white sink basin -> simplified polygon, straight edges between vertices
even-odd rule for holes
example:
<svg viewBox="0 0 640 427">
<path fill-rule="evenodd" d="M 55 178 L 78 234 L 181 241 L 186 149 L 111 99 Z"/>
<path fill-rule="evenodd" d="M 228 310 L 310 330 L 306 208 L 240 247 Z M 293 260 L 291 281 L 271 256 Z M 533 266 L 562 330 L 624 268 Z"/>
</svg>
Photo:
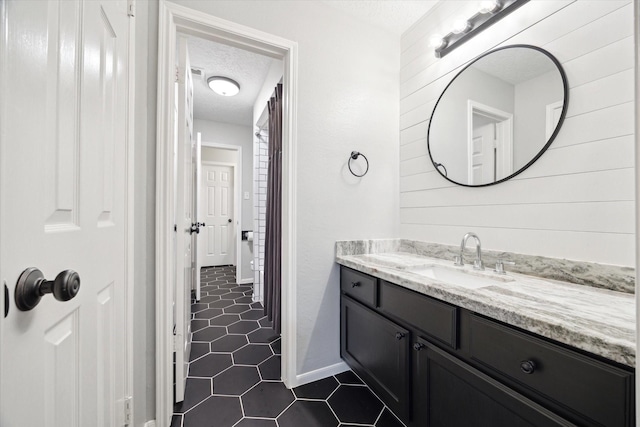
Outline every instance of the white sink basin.
<svg viewBox="0 0 640 427">
<path fill-rule="evenodd" d="M 442 282 L 470 289 L 478 289 L 490 286 L 500 285 L 515 280 L 507 276 L 498 275 L 487 272 L 465 270 L 458 268 L 441 266 L 443 265 L 430 264 L 403 268 L 403 270 L 409 272 L 436 280 Z"/>
</svg>

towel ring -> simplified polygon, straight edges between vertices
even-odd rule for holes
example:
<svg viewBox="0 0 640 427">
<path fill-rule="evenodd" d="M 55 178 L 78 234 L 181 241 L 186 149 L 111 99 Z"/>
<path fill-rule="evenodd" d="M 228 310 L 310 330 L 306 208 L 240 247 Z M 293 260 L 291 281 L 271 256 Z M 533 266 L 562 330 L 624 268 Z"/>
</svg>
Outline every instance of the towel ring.
<svg viewBox="0 0 640 427">
<path fill-rule="evenodd" d="M 369 167 L 369 163 L 367 157 L 363 154 L 356 151 L 352 151 L 350 157 L 348 161 L 348 167 L 350 171 L 354 176 L 359 177 L 363 177 L 368 171 Z M 361 156 L 365 159 L 366 163 L 366 170 L 361 175 L 355 174 L 351 167 L 351 162 L 352 160 L 356 160 L 359 156 Z"/>
</svg>

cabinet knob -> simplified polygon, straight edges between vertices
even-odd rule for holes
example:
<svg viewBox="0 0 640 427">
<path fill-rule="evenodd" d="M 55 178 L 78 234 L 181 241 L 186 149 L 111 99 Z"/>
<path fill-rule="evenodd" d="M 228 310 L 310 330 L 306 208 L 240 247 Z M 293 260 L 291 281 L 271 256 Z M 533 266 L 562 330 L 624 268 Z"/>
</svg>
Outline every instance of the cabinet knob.
<svg viewBox="0 0 640 427">
<path fill-rule="evenodd" d="M 425 346 L 424 344 L 416 342 L 413 346 L 414 350 L 419 351 L 421 351 Z"/>
<path fill-rule="evenodd" d="M 405 337 L 405 333 L 399 332 L 397 332 L 395 336 L 397 340 L 400 340 L 404 338 Z"/>
<path fill-rule="evenodd" d="M 352 288 L 355 288 L 360 286 L 360 282 L 356 281 L 357 282 L 351 282 Z"/>
<path fill-rule="evenodd" d="M 520 368 L 523 373 L 527 374 L 531 374 L 535 371 L 535 367 L 536 367 L 534 362 L 530 360 L 520 361 Z"/>
</svg>

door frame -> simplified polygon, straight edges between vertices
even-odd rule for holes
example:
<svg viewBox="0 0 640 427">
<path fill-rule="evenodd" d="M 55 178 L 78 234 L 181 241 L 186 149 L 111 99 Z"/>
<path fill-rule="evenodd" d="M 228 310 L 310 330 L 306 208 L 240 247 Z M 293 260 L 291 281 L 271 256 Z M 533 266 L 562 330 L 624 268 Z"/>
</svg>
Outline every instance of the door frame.
<svg viewBox="0 0 640 427">
<path fill-rule="evenodd" d="M 241 256 L 241 232 L 237 231 L 241 229 L 242 209 L 242 156 L 243 154 L 241 146 L 221 143 L 206 142 L 202 141 L 201 146 L 207 148 L 217 148 L 236 151 L 236 164 L 223 162 L 205 161 L 201 161 L 201 164 L 229 166 L 233 167 L 234 171 L 234 216 L 238 219 L 233 221 L 235 232 L 234 237 L 236 269 L 235 273 L 238 284 L 240 284 L 241 274 L 240 276 L 242 259 Z"/>
<path fill-rule="evenodd" d="M 294 284 L 296 273 L 296 157 L 298 70 L 298 43 L 280 37 L 163 0 L 159 1 L 157 129 L 156 186 L 156 257 L 155 261 L 156 293 L 156 421 L 158 427 L 167 427 L 172 415 L 173 367 L 172 282 L 175 258 L 171 244 L 174 226 L 172 213 L 174 197 L 172 184 L 173 160 L 172 146 L 173 128 L 172 112 L 173 100 L 173 84 L 175 76 L 175 52 L 177 33 L 183 32 L 279 59 L 284 61 L 283 119 L 282 256 L 282 378 L 288 388 L 296 387 L 298 380 L 296 373 L 296 290 Z"/>
<path fill-rule="evenodd" d="M 473 162 L 471 153 L 473 152 L 473 114 L 479 114 L 496 120 L 500 120 L 504 130 L 503 139 L 500 149 L 500 162 L 496 159 L 496 167 L 498 171 L 502 172 L 503 177 L 510 176 L 513 172 L 513 114 L 498 109 L 470 99 L 467 102 L 467 151 L 468 149 L 467 167 L 468 179 L 470 183 L 475 184 L 472 179 L 473 175 Z"/>
</svg>

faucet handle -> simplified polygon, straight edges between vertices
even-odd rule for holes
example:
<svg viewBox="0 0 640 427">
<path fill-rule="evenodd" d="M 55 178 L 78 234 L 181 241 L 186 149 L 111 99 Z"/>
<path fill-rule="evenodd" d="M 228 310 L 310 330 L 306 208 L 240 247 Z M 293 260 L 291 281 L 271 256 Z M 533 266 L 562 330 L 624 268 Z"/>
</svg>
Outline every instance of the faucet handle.
<svg viewBox="0 0 640 427">
<path fill-rule="evenodd" d="M 457 266 L 463 266 L 464 264 L 461 256 L 460 255 L 456 255 L 454 258 L 454 265 Z"/>
<path fill-rule="evenodd" d="M 496 263 L 496 265 L 494 271 L 499 274 L 506 274 L 504 267 L 505 264 L 510 265 L 515 265 L 516 263 L 511 261 L 507 261 L 502 259 L 498 259 Z"/>
<path fill-rule="evenodd" d="M 484 270 L 484 264 L 482 260 L 481 259 L 476 259 L 474 262 L 474 266 L 472 267 L 476 270 Z"/>
</svg>

